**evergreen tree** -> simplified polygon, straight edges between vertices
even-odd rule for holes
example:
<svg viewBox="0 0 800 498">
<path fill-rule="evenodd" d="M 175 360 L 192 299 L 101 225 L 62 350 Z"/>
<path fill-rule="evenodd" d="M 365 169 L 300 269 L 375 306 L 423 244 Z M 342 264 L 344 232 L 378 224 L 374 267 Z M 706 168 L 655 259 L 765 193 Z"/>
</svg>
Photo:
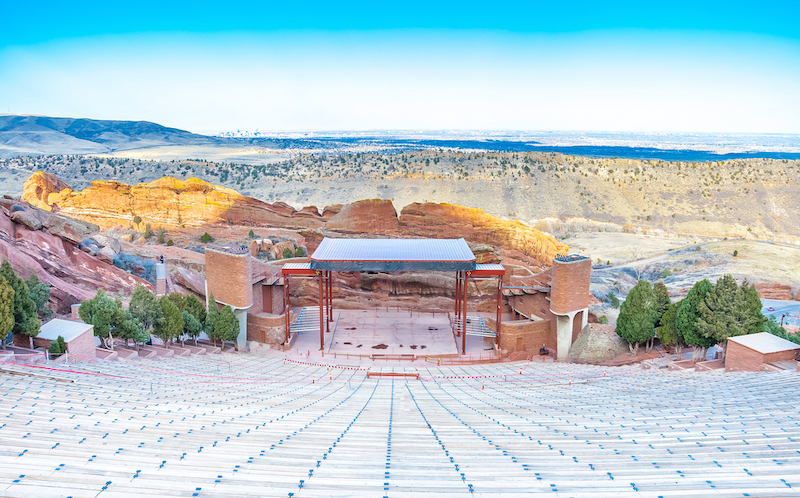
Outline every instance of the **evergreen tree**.
<svg viewBox="0 0 800 498">
<path fill-rule="evenodd" d="M 51 341 L 51 343 L 48 349 L 49 353 L 55 358 L 67 352 L 67 347 L 64 340 L 63 336 L 59 335 L 56 340 Z"/>
<path fill-rule="evenodd" d="M 175 306 L 181 311 L 185 310 L 185 298 L 181 293 L 174 292 L 167 295 L 166 297 L 172 301 Z"/>
<path fill-rule="evenodd" d="M 41 327 L 41 323 L 38 319 L 36 311 L 36 304 L 30 297 L 30 291 L 26 282 L 16 275 L 8 261 L 4 259 L 0 267 L 0 273 L 14 290 L 14 326 L 12 332 L 29 336 L 32 348 L 32 338 L 37 336 Z"/>
<path fill-rule="evenodd" d="M 206 310 L 204 305 L 192 293 L 186 297 L 185 302 L 185 310 L 194 316 L 200 323 L 202 329 L 202 324 L 205 320 L 206 316 Z"/>
<path fill-rule="evenodd" d="M 4 277 L 0 274 L 0 339 L 2 342 L 2 349 L 6 350 L 6 341 L 14 326 L 14 290 Z"/>
<path fill-rule="evenodd" d="M 173 339 L 178 337 L 183 333 L 184 325 L 180 310 L 175 305 L 172 300 L 165 296 L 158 300 L 162 310 L 163 318 L 155 327 L 155 335 L 161 339 L 165 344 Z"/>
<path fill-rule="evenodd" d="M 101 338 L 109 349 L 113 349 L 113 337 L 110 332 L 124 318 L 124 312 L 121 301 L 118 298 L 116 301 L 109 298 L 102 289 L 99 289 L 95 297 L 91 299 L 81 302 L 79 309 L 79 316 L 85 323 L 93 325 L 94 335 Z"/>
<path fill-rule="evenodd" d="M 761 301 L 754 286 L 748 285 L 746 280 L 740 288 L 731 275 L 723 275 L 717 282 L 698 305 L 699 314 L 696 323 L 697 330 L 704 336 L 717 342 L 723 344 L 723 357 L 726 350 L 727 338 L 764 331 L 764 319 L 761 313 Z"/>
<path fill-rule="evenodd" d="M 149 334 L 145 332 L 140 321 L 128 310 L 125 310 L 121 319 L 114 329 L 114 336 L 120 339 L 124 339 L 127 345 L 129 340 L 133 340 L 136 345 L 146 342 L 149 338 Z"/>
<path fill-rule="evenodd" d="M 29 290 L 29 295 L 35 304 L 35 309 L 38 314 L 40 312 L 45 314 L 45 316 L 52 316 L 52 311 L 46 307 L 46 305 L 50 298 L 50 285 L 40 282 L 35 274 L 32 274 L 27 283 Z"/>
<path fill-rule="evenodd" d="M 139 321 L 142 327 L 143 331 L 147 336 L 145 340 L 139 342 L 146 342 L 150 334 L 152 334 L 155 327 L 163 318 L 162 308 L 151 291 L 139 283 L 135 289 L 131 298 L 129 309 L 130 313 Z M 138 341 L 136 343 L 138 350 Z"/>
<path fill-rule="evenodd" d="M 218 306 L 215 300 L 212 291 L 209 294 L 208 306 L 206 316 L 204 323 L 204 330 L 209 338 L 215 340 L 214 329 L 215 331 L 215 321 L 219 314 Z M 196 338 L 195 340 L 195 346 L 196 344 Z"/>
<path fill-rule="evenodd" d="M 657 317 L 654 302 L 653 290 L 649 282 L 645 280 L 640 280 L 629 293 L 626 299 L 622 304 L 617 322 L 616 330 L 617 334 L 628 342 L 632 354 L 636 355 L 640 343 L 650 341 L 654 336 L 654 326 Z"/>
<path fill-rule="evenodd" d="M 654 304 L 657 314 L 656 327 L 660 326 L 662 317 L 669 307 L 671 303 L 667 288 L 663 282 L 656 282 L 653 286 Z"/>
<path fill-rule="evenodd" d="M 220 339 L 223 343 L 223 347 L 225 341 L 234 341 L 235 348 L 238 352 L 238 345 L 236 342 L 239 332 L 239 321 L 235 316 L 231 307 L 226 305 L 220 311 L 214 322 L 214 337 Z"/>
<path fill-rule="evenodd" d="M 185 335 L 196 339 L 199 335 L 202 328 L 202 323 L 192 314 L 188 311 L 181 311 L 181 315 L 184 321 L 184 326 L 183 335 Z M 182 346 L 184 345 L 183 339 L 181 342 Z"/>
<path fill-rule="evenodd" d="M 660 324 L 657 329 L 657 336 L 662 345 L 675 345 L 679 356 L 681 352 L 681 349 L 684 345 L 683 338 L 678 332 L 676 325 L 677 317 L 677 310 L 679 309 L 680 303 L 672 303 L 668 308 L 661 318 Z"/>
<path fill-rule="evenodd" d="M 698 353 L 716 344 L 713 338 L 704 336 L 698 329 L 696 324 L 699 317 L 699 312 L 698 307 L 713 286 L 707 279 L 696 282 L 685 298 L 681 302 L 676 315 L 676 329 L 683 339 L 683 343 L 695 348 L 693 359 L 697 359 Z"/>
</svg>

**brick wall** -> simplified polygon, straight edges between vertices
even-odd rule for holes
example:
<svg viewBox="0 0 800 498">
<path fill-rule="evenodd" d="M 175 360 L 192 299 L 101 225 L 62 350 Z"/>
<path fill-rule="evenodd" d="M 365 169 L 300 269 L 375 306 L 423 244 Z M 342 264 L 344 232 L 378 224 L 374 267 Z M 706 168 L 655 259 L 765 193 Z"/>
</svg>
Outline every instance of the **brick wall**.
<svg viewBox="0 0 800 498">
<path fill-rule="evenodd" d="M 591 259 L 580 260 L 567 262 L 553 261 L 550 298 L 550 307 L 554 313 L 563 314 L 588 307 L 589 297 L 589 289 L 591 274 Z"/>
<path fill-rule="evenodd" d="M 70 355 L 69 361 L 94 361 L 96 357 L 95 350 L 95 344 L 93 332 L 93 328 L 88 329 L 88 330 L 66 343 L 68 352 Z"/>
<path fill-rule="evenodd" d="M 760 366 L 763 362 L 763 355 L 757 351 L 735 342 L 728 342 L 726 356 L 725 367 L 727 371 L 760 371 Z"/>
<path fill-rule="evenodd" d="M 521 320 L 506 322 L 502 322 L 500 342 L 500 349 L 511 352 L 518 351 L 524 351 L 530 354 L 537 354 L 544 343 L 549 349 L 555 349 L 556 342 L 550 326 L 550 321 L 546 320 L 533 321 L 525 319 Z M 495 320 L 491 319 L 484 319 L 487 327 L 494 332 L 495 329 Z"/>
<path fill-rule="evenodd" d="M 285 319 L 283 315 L 278 316 L 261 313 L 262 314 L 248 314 L 247 329 L 247 341 L 254 341 L 269 344 L 283 344 L 285 339 Z M 296 317 L 292 315 L 292 321 L 296 321 Z"/>
<path fill-rule="evenodd" d="M 264 310 L 263 303 L 263 293 L 262 289 L 263 285 L 259 282 L 252 285 L 252 306 L 248 310 L 248 314 L 256 314 L 260 313 Z"/>
<path fill-rule="evenodd" d="M 239 308 L 247 308 L 253 304 L 253 286 L 251 282 L 251 258 L 249 253 L 241 254 L 233 254 L 208 248 L 205 252 L 206 268 L 206 276 L 208 291 L 214 294 L 214 298 L 218 301 Z"/>
</svg>

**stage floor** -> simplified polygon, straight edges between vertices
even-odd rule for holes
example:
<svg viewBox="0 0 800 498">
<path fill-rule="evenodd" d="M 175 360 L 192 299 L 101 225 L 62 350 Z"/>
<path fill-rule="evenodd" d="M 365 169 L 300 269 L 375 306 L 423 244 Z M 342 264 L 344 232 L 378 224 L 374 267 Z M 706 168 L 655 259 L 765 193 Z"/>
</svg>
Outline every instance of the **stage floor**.
<svg viewBox="0 0 800 498">
<path fill-rule="evenodd" d="M 458 354 L 451 328 L 449 316 L 445 313 L 430 313 L 365 310 L 341 310 L 334 313 L 335 322 L 331 324 L 331 338 L 326 341 L 326 351 L 338 353 L 375 354 L 406 354 L 427 355 Z"/>
</svg>

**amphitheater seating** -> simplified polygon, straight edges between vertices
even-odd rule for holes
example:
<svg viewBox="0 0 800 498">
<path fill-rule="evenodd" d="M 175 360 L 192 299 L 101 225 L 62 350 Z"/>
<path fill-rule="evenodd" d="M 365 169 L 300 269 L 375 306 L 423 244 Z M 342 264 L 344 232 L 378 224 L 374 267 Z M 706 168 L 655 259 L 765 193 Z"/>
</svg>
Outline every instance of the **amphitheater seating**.
<svg viewBox="0 0 800 498">
<path fill-rule="evenodd" d="M 799 373 L 708 372 L 702 375 L 689 372 L 535 362 L 447 366 L 370 365 L 370 372 L 419 373 L 419 377 L 367 376 L 368 368 L 355 365 L 330 367 L 323 363 L 289 361 L 275 352 L 223 354 L 72 365 L 54 370 L 19 364 L 2 366 L 32 375 L 0 375 L 0 496 L 92 497 L 413 496 L 797 496 L 800 485 L 800 417 L 797 400 Z"/>
</svg>

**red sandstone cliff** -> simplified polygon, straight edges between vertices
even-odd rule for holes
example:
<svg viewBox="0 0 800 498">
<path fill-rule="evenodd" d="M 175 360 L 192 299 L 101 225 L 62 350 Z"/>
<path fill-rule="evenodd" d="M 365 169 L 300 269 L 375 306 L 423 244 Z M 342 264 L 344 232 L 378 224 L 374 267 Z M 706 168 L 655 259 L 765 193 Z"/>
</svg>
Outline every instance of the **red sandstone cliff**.
<svg viewBox="0 0 800 498">
<path fill-rule="evenodd" d="M 404 207 L 399 218 L 391 201 L 379 199 L 364 200 L 345 205 L 324 207 L 322 215 L 314 205 L 298 210 L 281 202 L 270 204 L 197 179 L 179 180 L 167 177 L 150 183 L 131 186 L 119 182 L 97 181 L 83 191 L 75 192 L 53 174 L 37 172 L 25 182 L 23 199 L 39 207 L 96 223 L 103 227 L 128 226 L 136 215 L 153 226 L 176 226 L 199 227 L 210 224 L 311 229 L 322 228 L 348 234 L 377 234 L 393 237 L 465 238 L 471 245 L 487 244 L 500 249 L 504 261 L 524 262 L 530 266 L 550 266 L 554 255 L 568 252 L 568 246 L 518 221 L 500 219 L 487 214 L 482 210 L 447 204 L 415 203 Z M 489 258 L 484 262 L 493 261 L 491 253 Z M 315 247 L 311 239 L 310 251 Z"/>
</svg>

